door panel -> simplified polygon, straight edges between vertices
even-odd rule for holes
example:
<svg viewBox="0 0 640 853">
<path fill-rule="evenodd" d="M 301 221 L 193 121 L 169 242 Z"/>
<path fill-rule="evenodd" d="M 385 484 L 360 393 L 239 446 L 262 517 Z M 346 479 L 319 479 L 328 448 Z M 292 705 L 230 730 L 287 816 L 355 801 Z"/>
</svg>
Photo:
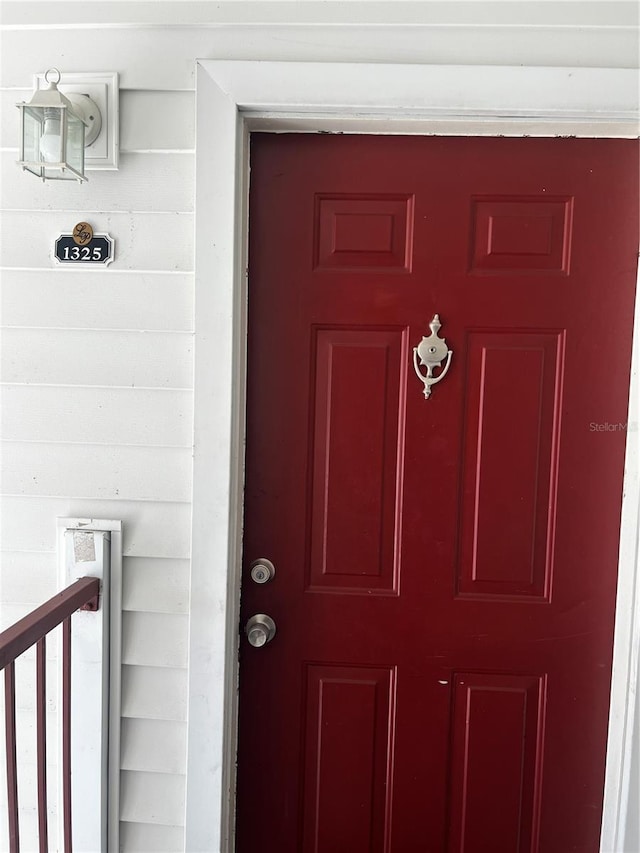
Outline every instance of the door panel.
<svg viewBox="0 0 640 853">
<path fill-rule="evenodd" d="M 467 339 L 467 400 L 464 424 L 465 436 L 462 477 L 461 553 L 458 592 L 463 595 L 519 596 L 548 597 L 551 584 L 562 379 L 563 373 L 564 333 L 531 331 L 525 333 L 501 332 L 471 332 Z M 509 400 L 508 415 L 505 411 L 505 400 Z"/>
<path fill-rule="evenodd" d="M 485 853 L 489 848 L 493 851 L 529 851 L 537 848 L 536 834 L 539 818 L 545 702 L 544 677 L 477 673 L 456 673 L 453 680 L 454 685 L 450 779 L 450 852 Z"/>
<path fill-rule="evenodd" d="M 471 273 L 479 274 L 494 274 L 512 275 L 551 273 L 568 274 L 571 249 L 573 198 L 551 198 L 545 195 L 526 198 L 514 196 L 493 199 L 487 198 L 473 199 L 471 208 L 473 220 Z"/>
<path fill-rule="evenodd" d="M 359 592 L 368 596 L 374 592 L 393 593 L 397 591 L 397 558 L 400 548 L 399 503 L 402 483 L 404 394 L 408 346 L 406 329 L 341 328 L 316 329 L 313 458 L 311 473 L 309 589 Z"/>
<path fill-rule="evenodd" d="M 357 667 L 314 664 L 307 666 L 305 740 L 302 752 L 304 776 L 304 821 L 303 840 L 304 850 L 385 850 L 390 818 L 389 805 L 392 785 L 390 751 L 393 730 L 395 673 L 391 668 Z"/>
<path fill-rule="evenodd" d="M 600 431 L 597 424 L 626 422 L 637 245 L 638 142 L 625 140 L 487 139 L 256 134 L 252 137 L 251 170 L 247 437 L 242 625 L 256 612 L 272 615 L 278 631 L 269 644 L 255 649 L 241 636 L 237 850 L 288 853 L 500 853 L 598 851 L 604 776 L 625 430 Z M 436 312 L 453 356 L 449 372 L 425 401 L 412 356 Z M 276 577 L 260 586 L 250 581 L 250 565 L 261 556 L 274 561 Z"/>
</svg>

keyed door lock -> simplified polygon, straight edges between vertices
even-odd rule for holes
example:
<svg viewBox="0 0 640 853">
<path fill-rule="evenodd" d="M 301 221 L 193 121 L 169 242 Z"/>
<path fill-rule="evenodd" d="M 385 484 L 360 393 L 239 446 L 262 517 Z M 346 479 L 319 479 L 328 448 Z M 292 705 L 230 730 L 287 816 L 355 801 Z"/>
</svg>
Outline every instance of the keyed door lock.
<svg viewBox="0 0 640 853">
<path fill-rule="evenodd" d="M 251 579 L 257 584 L 263 584 L 267 583 L 275 577 L 275 567 L 271 561 L 265 558 L 260 558 L 252 563 L 250 570 Z"/>
</svg>

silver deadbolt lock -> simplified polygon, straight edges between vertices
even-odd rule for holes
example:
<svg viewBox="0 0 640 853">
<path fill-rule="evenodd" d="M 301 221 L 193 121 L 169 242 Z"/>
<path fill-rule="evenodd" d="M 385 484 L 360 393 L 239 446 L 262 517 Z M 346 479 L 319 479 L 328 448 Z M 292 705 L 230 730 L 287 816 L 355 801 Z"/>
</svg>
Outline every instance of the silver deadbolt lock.
<svg viewBox="0 0 640 853">
<path fill-rule="evenodd" d="M 252 563 L 251 566 L 250 572 L 252 580 L 257 584 L 264 584 L 272 580 L 275 575 L 275 567 L 271 561 L 265 558 L 260 558 Z"/>
<path fill-rule="evenodd" d="M 245 628 L 245 632 L 250 645 L 257 648 L 264 646 L 272 640 L 276 632 L 276 625 L 272 618 L 265 614 L 256 614 L 247 621 Z"/>
</svg>

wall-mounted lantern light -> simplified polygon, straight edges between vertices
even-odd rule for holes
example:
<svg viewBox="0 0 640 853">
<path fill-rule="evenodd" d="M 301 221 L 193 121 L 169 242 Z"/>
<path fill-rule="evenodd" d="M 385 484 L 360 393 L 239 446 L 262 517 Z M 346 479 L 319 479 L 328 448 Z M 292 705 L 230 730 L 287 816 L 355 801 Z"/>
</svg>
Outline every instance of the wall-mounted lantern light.
<svg viewBox="0 0 640 853">
<path fill-rule="evenodd" d="M 93 168 L 117 168 L 117 75 L 102 75 L 98 83 L 69 86 L 77 91 L 58 91 L 61 75 L 57 69 L 51 69 L 42 76 L 42 82 L 47 84 L 46 88 L 38 87 L 30 101 L 17 104 L 21 114 L 20 166 L 44 180 L 88 180 L 85 172 L 92 160 L 89 152 L 97 140 L 102 139 L 98 156 L 93 158 Z M 103 79 L 108 77 L 112 83 L 111 88 Z"/>
</svg>

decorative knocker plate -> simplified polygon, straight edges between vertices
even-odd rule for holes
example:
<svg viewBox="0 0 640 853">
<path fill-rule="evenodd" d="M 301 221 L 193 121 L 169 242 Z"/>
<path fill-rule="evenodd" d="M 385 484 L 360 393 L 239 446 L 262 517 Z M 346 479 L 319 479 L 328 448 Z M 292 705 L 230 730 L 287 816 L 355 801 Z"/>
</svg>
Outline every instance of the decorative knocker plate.
<svg viewBox="0 0 640 853">
<path fill-rule="evenodd" d="M 453 353 L 447 347 L 445 339 L 438 336 L 441 325 L 438 314 L 435 314 L 429 325 L 431 333 L 428 337 L 423 337 L 419 345 L 413 349 L 415 372 L 424 385 L 424 396 L 427 400 L 431 394 L 431 387 L 442 380 L 448 371 Z M 446 363 L 437 376 L 434 376 L 434 369 L 441 366 L 446 357 Z M 426 375 L 421 370 L 417 361 L 426 368 Z"/>
</svg>

